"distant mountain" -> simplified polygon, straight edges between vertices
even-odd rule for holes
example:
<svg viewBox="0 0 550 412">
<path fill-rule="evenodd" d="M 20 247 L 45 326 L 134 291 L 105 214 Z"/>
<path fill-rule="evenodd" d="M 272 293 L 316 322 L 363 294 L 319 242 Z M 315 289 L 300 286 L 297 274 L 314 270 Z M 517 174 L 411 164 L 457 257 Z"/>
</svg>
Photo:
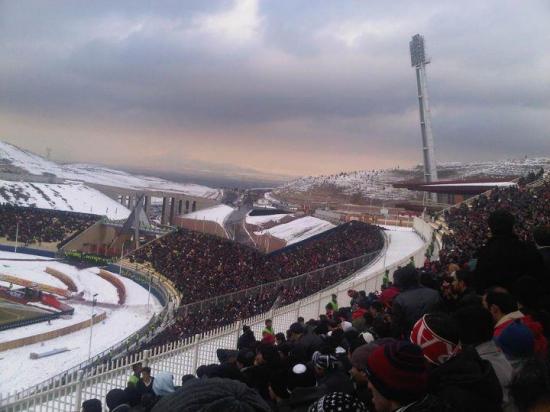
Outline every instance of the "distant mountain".
<svg viewBox="0 0 550 412">
<path fill-rule="evenodd" d="M 277 198 L 289 199 L 317 194 L 349 197 L 357 196 L 386 201 L 404 200 L 416 198 L 418 195 L 414 192 L 404 189 L 392 188 L 393 183 L 416 180 L 421 182 L 423 170 L 420 165 L 415 168 L 407 169 L 369 170 L 349 172 L 343 172 L 338 174 L 304 177 L 289 182 L 275 189 L 273 193 Z M 550 167 L 550 158 L 527 158 L 499 161 L 491 161 L 471 163 L 461 163 L 457 162 L 438 164 L 439 179 L 444 180 L 482 178 L 498 178 L 525 175 L 532 171 L 537 172 L 541 167 L 548 171 Z"/>
<path fill-rule="evenodd" d="M 190 183 L 178 183 L 159 178 L 132 174 L 126 172 L 92 164 L 60 164 L 46 159 L 40 156 L 7 143 L 0 141 L 0 177 L 6 180 L 16 180 L 31 181 L 34 175 L 43 178 L 50 177 L 72 182 L 82 182 L 92 184 L 141 190 L 152 189 L 183 193 L 188 195 L 213 199 L 219 199 L 222 195 L 222 190 Z"/>
</svg>

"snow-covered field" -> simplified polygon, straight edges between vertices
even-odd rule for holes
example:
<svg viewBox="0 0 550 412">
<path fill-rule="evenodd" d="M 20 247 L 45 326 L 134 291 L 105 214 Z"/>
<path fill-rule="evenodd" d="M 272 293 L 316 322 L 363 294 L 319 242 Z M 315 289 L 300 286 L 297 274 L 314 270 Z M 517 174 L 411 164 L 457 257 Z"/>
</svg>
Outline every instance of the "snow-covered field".
<svg viewBox="0 0 550 412">
<path fill-rule="evenodd" d="M 276 223 L 280 221 L 284 218 L 288 216 L 293 216 L 290 214 L 272 214 L 274 215 L 254 216 L 246 215 L 246 223 L 253 225 L 261 226 L 266 224 L 272 222 Z"/>
<path fill-rule="evenodd" d="M 291 221 L 291 222 L 275 226 L 271 228 L 262 231 L 254 232 L 257 235 L 261 235 L 268 234 L 272 236 L 286 241 L 288 245 L 299 242 L 308 238 L 326 231 L 335 227 L 335 225 L 323 220 L 311 216 L 307 216 L 302 218 Z"/>
<path fill-rule="evenodd" d="M 89 328 L 69 335 L 16 349 L 0 352 L 0 393 L 24 388 L 40 382 L 87 359 L 88 353 Z M 127 290 L 126 304 L 115 309 L 96 306 L 95 313 L 107 312 L 107 320 L 93 327 L 92 356 L 123 340 L 148 322 L 152 315 L 161 311 L 162 307 L 156 298 L 151 295 L 149 312 L 147 308 L 148 291 L 129 279 L 121 277 Z M 79 270 L 69 265 L 49 260 L 32 262 L 8 260 L 5 259 L 24 259 L 43 258 L 31 255 L 0 252 L 0 272 L 10 274 L 54 286 L 65 287 L 60 281 L 43 271 L 49 266 L 70 276 L 77 286 L 79 291 L 85 291 L 84 296 L 88 301 L 93 293 L 98 293 L 97 300 L 101 303 L 117 303 L 118 299 L 115 287 L 96 275 L 98 268 Z M 0 332 L 0 341 L 4 341 L 45 332 L 73 324 L 90 318 L 92 307 L 72 302 L 68 303 L 75 308 L 75 313 L 71 319 L 59 319 L 52 321 L 51 325 L 41 323 L 17 329 Z M 41 352 L 64 347 L 70 348 L 70 351 L 48 358 L 33 360 L 29 359 L 30 352 Z"/>
<path fill-rule="evenodd" d="M 62 165 L 4 142 L 0 142 L 0 156 L 1 160 L 35 175 L 51 174 L 56 176 L 57 178 L 109 186 L 127 188 L 137 190 L 151 190 L 175 192 L 204 198 L 217 199 L 222 196 L 221 190 L 194 184 L 172 182 L 159 178 L 132 174 L 118 170 L 100 166 L 87 164 L 72 164 Z"/>
<path fill-rule="evenodd" d="M 24 207 L 35 207 L 47 209 L 104 215 L 111 219 L 124 219 L 128 217 L 131 212 L 127 208 L 97 190 L 80 183 L 53 184 L 49 183 L 41 183 L 19 182 L 0 180 L 0 203 L 7 203 Z"/>
</svg>

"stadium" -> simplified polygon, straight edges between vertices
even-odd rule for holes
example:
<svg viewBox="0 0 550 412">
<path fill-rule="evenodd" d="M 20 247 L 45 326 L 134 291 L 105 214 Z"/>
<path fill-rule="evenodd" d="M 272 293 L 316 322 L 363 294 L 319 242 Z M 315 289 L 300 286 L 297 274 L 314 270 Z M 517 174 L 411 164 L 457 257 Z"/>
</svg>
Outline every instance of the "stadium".
<svg viewBox="0 0 550 412">
<path fill-rule="evenodd" d="M 550 410 L 550 178 L 548 100 L 543 96 L 548 60 L 537 43 L 549 10 L 534 0 L 529 6 L 467 0 L 459 7 L 441 1 L 430 9 L 428 3 L 319 2 L 314 10 L 296 1 L 222 0 L 210 2 L 121 2 L 82 4 L 3 3 L 2 132 L 0 143 L 0 412 L 167 412 L 171 411 L 324 412 L 537 412 Z M 433 70 L 434 124 L 428 87 L 428 64 Z M 433 66 L 420 30 L 433 39 Z"/>
</svg>

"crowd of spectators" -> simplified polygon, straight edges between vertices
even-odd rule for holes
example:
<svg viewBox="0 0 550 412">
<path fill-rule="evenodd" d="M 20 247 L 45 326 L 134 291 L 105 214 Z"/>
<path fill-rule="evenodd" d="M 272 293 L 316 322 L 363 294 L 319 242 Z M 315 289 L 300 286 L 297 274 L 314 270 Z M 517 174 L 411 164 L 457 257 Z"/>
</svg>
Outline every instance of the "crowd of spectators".
<svg viewBox="0 0 550 412">
<path fill-rule="evenodd" d="M 275 305 L 281 306 L 295 301 L 320 290 L 348 276 L 351 272 L 345 268 L 329 269 L 321 273 L 306 273 L 379 250 L 384 244 L 379 228 L 359 222 L 353 222 L 336 228 L 325 236 L 305 241 L 272 255 L 264 255 L 251 248 L 212 236 L 183 230 L 167 236 L 136 252 L 135 260 L 142 262 L 144 258 L 148 259 L 158 271 L 169 277 L 182 291 L 183 302 L 202 300 L 278 280 L 277 285 L 251 290 L 237 298 L 213 300 L 203 305 L 184 306 L 176 315 L 175 322 L 152 339 L 147 346 L 154 346 L 187 337 L 265 312 Z"/>
<path fill-rule="evenodd" d="M 9 241 L 16 241 L 16 233 L 18 242 L 26 246 L 34 244 L 39 244 L 49 242 L 60 242 L 68 237 L 89 227 L 100 218 L 96 215 L 86 214 L 63 211 L 44 209 L 20 207 L 7 204 L 0 204 L 0 237 L 5 238 Z"/>
<path fill-rule="evenodd" d="M 482 246 L 488 241 L 490 233 L 488 215 L 497 210 L 506 210 L 515 217 L 514 231 L 515 235 L 520 241 L 534 241 L 534 227 L 550 224 L 550 181 L 536 188 L 531 189 L 523 185 L 495 189 L 488 195 L 481 195 L 469 205 L 464 203 L 459 207 L 446 211 L 444 217 L 451 233 L 444 236 L 444 248 L 440 253 L 440 262 L 444 265 L 455 263 L 461 266 L 477 258 Z"/>
<path fill-rule="evenodd" d="M 150 369 L 136 365 L 126 389 L 113 389 L 107 396 L 106 402 L 111 411 L 367 411 L 371 412 L 466 411 L 545 411 L 550 409 L 550 374 L 548 339 L 550 335 L 550 314 L 538 298 L 550 291 L 541 289 L 535 278 L 528 276 L 518 278 L 510 291 L 495 285 L 478 295 L 473 288 L 475 273 L 470 271 L 434 274 L 428 279 L 423 271 L 408 265 L 397 270 L 380 292 L 348 291 L 349 301 L 340 303 L 335 296 L 327 300 L 326 311 L 316 319 L 299 318 L 286 330 L 276 330 L 269 319 L 259 337 L 245 324 L 236 348 L 217 350 L 219 363 L 199 366 L 193 375 L 176 376 L 160 371 L 152 378 Z"/>
<path fill-rule="evenodd" d="M 181 290 L 183 297 L 182 303 L 188 303 L 249 288 L 257 285 L 293 277 L 327 266 L 354 258 L 379 249 L 383 246 L 383 239 L 378 228 L 361 222 L 352 222 L 333 229 L 323 236 L 310 240 L 306 240 L 283 250 L 267 255 L 247 246 L 211 235 L 181 229 L 143 247 L 130 256 L 130 260 L 140 263 L 147 261 L 151 263 L 155 270 L 167 277 Z"/>
</svg>

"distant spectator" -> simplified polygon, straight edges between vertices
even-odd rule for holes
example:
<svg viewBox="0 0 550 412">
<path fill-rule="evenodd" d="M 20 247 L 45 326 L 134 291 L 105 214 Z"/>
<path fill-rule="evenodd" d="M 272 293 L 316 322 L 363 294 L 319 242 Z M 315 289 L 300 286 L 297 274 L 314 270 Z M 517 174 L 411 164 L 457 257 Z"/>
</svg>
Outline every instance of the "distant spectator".
<svg viewBox="0 0 550 412">
<path fill-rule="evenodd" d="M 173 382 L 173 376 L 171 373 L 163 372 L 158 373 L 153 382 L 153 391 L 158 397 L 162 397 L 169 394 L 173 393 L 175 389 Z"/>
<path fill-rule="evenodd" d="M 501 286 L 510 290 L 516 279 L 523 275 L 530 275 L 539 278 L 542 272 L 543 264 L 542 259 L 534 246 L 518 239 L 514 232 L 515 217 L 509 212 L 501 209 L 494 212 L 489 216 L 488 223 L 491 233 L 491 237 L 484 246 L 480 249 L 475 274 L 475 278 L 478 293 L 482 293 L 487 288 L 493 286 Z"/>
<path fill-rule="evenodd" d="M 473 346 L 481 358 L 490 362 L 503 390 L 503 407 L 505 411 L 511 410 L 512 404 L 508 391 L 514 370 L 511 364 L 495 343 L 493 339 L 493 320 L 491 314 L 485 308 L 480 305 L 469 305 L 456 311 L 453 316 L 457 322 L 459 329 L 459 335 L 462 345 L 469 345 Z"/>
<path fill-rule="evenodd" d="M 143 367 L 141 370 L 141 377 L 138 382 L 136 386 L 137 391 L 139 394 L 140 398 L 145 394 L 149 393 L 153 393 L 153 387 L 154 377 L 151 376 L 151 367 Z"/>
<path fill-rule="evenodd" d="M 179 411 L 193 412 L 206 411 L 243 411 L 270 412 L 272 408 L 259 396 L 257 392 L 240 382 L 228 379 L 213 378 L 211 379 L 201 379 L 193 380 L 188 382 L 174 393 L 161 399 L 155 406 L 153 412 Z"/>
<path fill-rule="evenodd" d="M 256 346 L 257 343 L 255 338 L 254 333 L 249 326 L 245 325 L 242 327 L 243 334 L 239 337 L 237 347 L 238 350 L 245 349 L 250 349 L 254 350 Z"/>
<path fill-rule="evenodd" d="M 108 409 L 109 407 L 109 412 L 130 412 L 130 406 L 128 402 L 127 396 L 124 390 L 118 389 L 112 389 L 107 393 L 106 398 L 106 402 Z"/>
<path fill-rule="evenodd" d="M 132 373 L 129 378 L 127 383 L 127 387 L 130 387 L 135 388 L 140 378 L 142 367 L 141 361 L 132 365 Z"/>
<path fill-rule="evenodd" d="M 415 322 L 424 314 L 434 310 L 440 305 L 440 297 L 438 291 L 420 286 L 418 282 L 418 274 L 416 269 L 412 265 L 408 265 L 397 270 L 394 274 L 394 278 L 401 291 L 399 295 L 394 298 L 392 308 L 392 325 L 394 337 L 398 338 L 408 336 Z"/>
<path fill-rule="evenodd" d="M 102 405 L 100 400 L 98 399 L 89 399 L 91 400 L 87 400 L 82 403 L 82 412 L 102 412 Z"/>
<path fill-rule="evenodd" d="M 265 322 L 265 326 L 262 331 L 262 338 L 263 338 L 267 335 L 272 335 L 274 338 L 275 334 L 275 333 L 272 326 L 272 320 L 270 319 L 266 319 Z"/>
</svg>

